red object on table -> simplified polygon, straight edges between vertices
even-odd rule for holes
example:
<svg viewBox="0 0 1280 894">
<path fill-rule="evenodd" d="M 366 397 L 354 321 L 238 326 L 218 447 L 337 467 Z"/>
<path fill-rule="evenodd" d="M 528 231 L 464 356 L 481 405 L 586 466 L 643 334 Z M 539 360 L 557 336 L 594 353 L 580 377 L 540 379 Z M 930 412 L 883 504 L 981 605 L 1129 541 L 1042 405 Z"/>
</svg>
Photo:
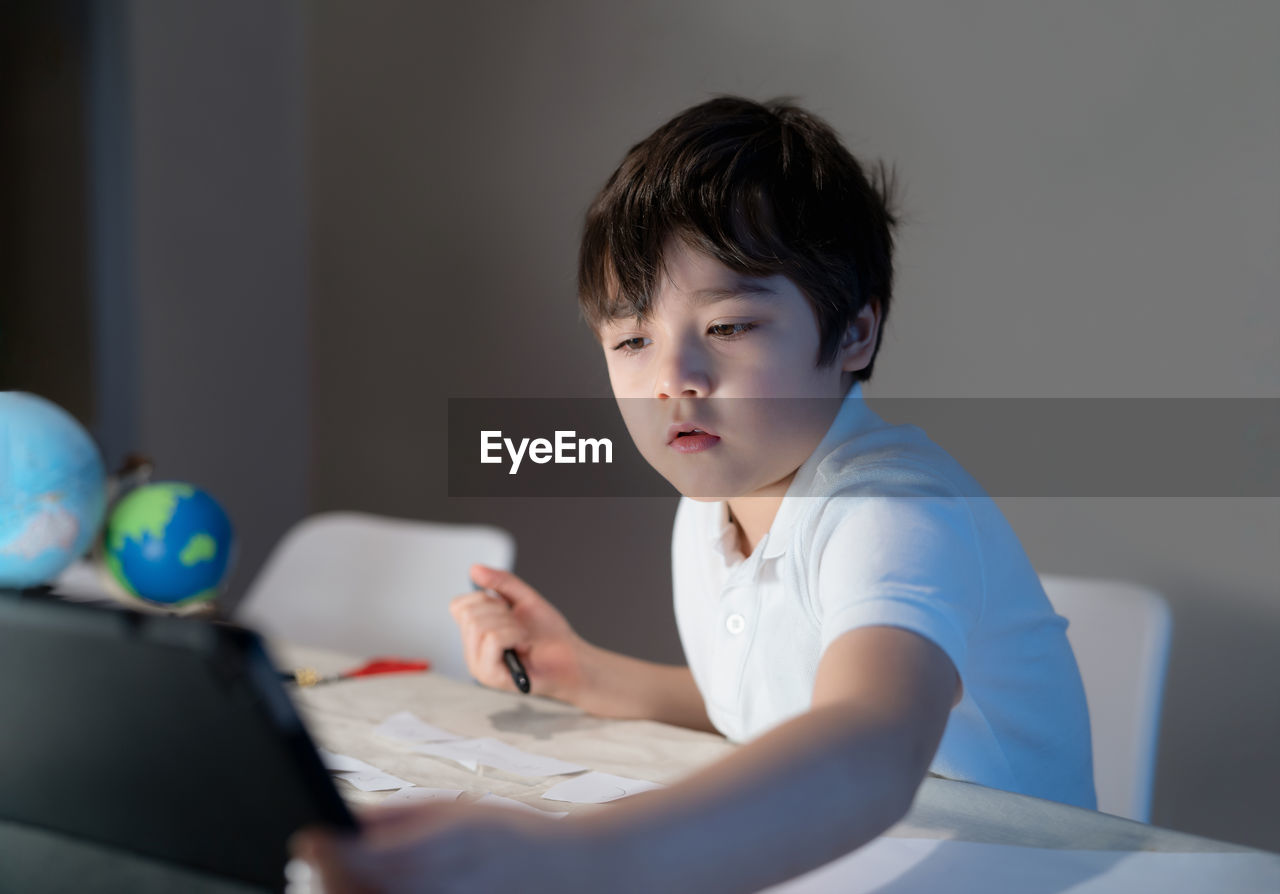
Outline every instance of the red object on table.
<svg viewBox="0 0 1280 894">
<path fill-rule="evenodd" d="M 430 663 L 425 660 L 410 660 L 388 657 L 381 657 L 373 659 L 356 668 L 327 676 L 323 676 L 313 668 L 301 668 L 280 672 L 283 678 L 304 688 L 356 678 L 390 673 L 421 672 L 430 670 Z"/>
<path fill-rule="evenodd" d="M 371 660 L 359 667 L 339 674 L 341 678 L 351 678 L 388 673 L 417 672 L 430 670 L 430 663 L 425 660 L 410 660 L 386 657 L 379 657 Z"/>
</svg>

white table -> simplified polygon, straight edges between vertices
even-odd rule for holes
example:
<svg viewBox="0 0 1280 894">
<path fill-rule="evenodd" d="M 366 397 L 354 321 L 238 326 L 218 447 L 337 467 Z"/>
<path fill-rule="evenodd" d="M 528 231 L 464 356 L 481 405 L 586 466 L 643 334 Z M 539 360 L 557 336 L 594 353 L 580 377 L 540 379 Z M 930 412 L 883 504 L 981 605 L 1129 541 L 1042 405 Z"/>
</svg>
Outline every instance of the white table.
<svg viewBox="0 0 1280 894">
<path fill-rule="evenodd" d="M 611 805 L 581 805 L 543 800 L 539 795 L 562 778 L 530 780 L 483 768 L 473 773 L 451 762 L 414 753 L 405 745 L 373 735 L 373 728 L 392 714 L 407 710 L 440 727 L 466 736 L 492 736 L 519 748 L 625 776 L 670 783 L 732 751 L 735 746 L 716 736 L 651 722 L 602 720 L 547 699 L 496 692 L 429 673 L 363 678 L 294 691 L 295 700 L 318 746 L 360 759 L 419 786 L 461 790 L 465 801 L 493 792 L 543 811 L 585 813 L 612 809 Z M 1058 892 L 1153 890 L 1139 874 L 1136 886 L 1096 886 L 1092 884 L 1146 858 L 1188 860 L 1189 877 L 1208 881 L 1178 889 L 1195 893 L 1280 891 L 1280 856 L 1049 802 L 940 778 L 929 778 L 922 784 L 910 814 L 878 840 L 830 867 L 868 856 L 873 848 L 929 846 L 938 849 L 885 889 L 897 894 L 937 890 L 936 876 L 960 865 L 943 886 L 952 894 L 1002 894 L 1006 890 Z M 256 888 L 0 819 L 0 889 L 98 894 L 182 891 L 186 894 L 261 894 Z M 314 650 L 276 647 L 273 655 L 279 667 L 309 666 L 325 673 L 354 667 L 360 660 Z M 991 883 L 1001 873 L 973 867 L 973 849 L 1015 844 L 991 858 L 1007 878 L 1013 849 L 1031 862 L 1015 884 Z M 788 894 L 813 894 L 852 890 L 846 883 L 814 884 L 810 876 L 783 886 Z M 365 793 L 339 779 L 337 789 L 354 806 L 378 803 L 390 793 Z M 1240 878 L 1261 872 L 1266 884 L 1241 884 Z M 1054 867 L 1046 866 L 1040 854 L 1058 855 Z M 1072 865 L 1062 872 L 1063 855 Z"/>
<path fill-rule="evenodd" d="M 489 792 L 518 800 L 541 810 L 579 813 L 610 809 L 610 805 L 578 805 L 544 800 L 539 795 L 564 777 L 531 781 L 489 769 L 471 772 L 449 761 L 411 752 L 410 746 L 373 736 L 372 728 L 396 712 L 408 710 L 427 722 L 464 736 L 492 736 L 517 747 L 620 775 L 668 784 L 731 752 L 736 746 L 717 736 L 652 722 L 603 720 L 553 700 L 499 692 L 429 673 L 360 678 L 296 691 L 296 700 L 318 744 L 331 751 L 353 756 L 420 786 L 462 790 L 467 801 Z M 1181 833 L 1062 804 L 932 776 L 924 782 L 907 817 L 885 833 L 887 837 L 960 841 L 1082 851 L 1251 854 L 1258 860 L 1274 859 L 1276 890 L 1280 890 L 1280 857 L 1242 846 Z M 313 650 L 277 647 L 275 657 L 282 667 L 309 666 L 326 673 L 354 667 L 360 661 Z M 389 793 L 365 793 L 340 780 L 339 789 L 352 805 L 373 804 Z M 1218 891 L 1234 890 L 1228 877 Z"/>
</svg>

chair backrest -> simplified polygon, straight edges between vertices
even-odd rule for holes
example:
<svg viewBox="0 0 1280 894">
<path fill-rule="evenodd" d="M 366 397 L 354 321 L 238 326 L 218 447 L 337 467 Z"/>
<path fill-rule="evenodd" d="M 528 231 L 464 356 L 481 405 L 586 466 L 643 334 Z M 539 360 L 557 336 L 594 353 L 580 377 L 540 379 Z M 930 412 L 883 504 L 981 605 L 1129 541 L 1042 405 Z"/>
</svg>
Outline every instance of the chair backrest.
<svg viewBox="0 0 1280 894">
<path fill-rule="evenodd" d="M 305 518 L 286 533 L 234 612 L 237 620 L 265 633 L 301 645 L 330 649 L 368 657 L 383 655 L 427 658 L 435 670 L 456 679 L 469 680 L 458 630 L 448 610 L 449 599 L 470 589 L 468 570 L 473 562 L 511 570 L 516 546 L 510 534 L 496 527 L 402 520 L 355 512 L 330 512 Z"/>
<path fill-rule="evenodd" d="M 1067 635 L 1079 665 L 1090 716 L 1097 801 L 1099 811 L 1144 822 L 1149 820 L 1163 688 L 1167 668 L 1172 626 L 1170 612 L 1164 597 L 1150 588 L 1127 582 L 1041 574 L 1041 580 L 1055 612 L 1069 620 Z"/>
</svg>

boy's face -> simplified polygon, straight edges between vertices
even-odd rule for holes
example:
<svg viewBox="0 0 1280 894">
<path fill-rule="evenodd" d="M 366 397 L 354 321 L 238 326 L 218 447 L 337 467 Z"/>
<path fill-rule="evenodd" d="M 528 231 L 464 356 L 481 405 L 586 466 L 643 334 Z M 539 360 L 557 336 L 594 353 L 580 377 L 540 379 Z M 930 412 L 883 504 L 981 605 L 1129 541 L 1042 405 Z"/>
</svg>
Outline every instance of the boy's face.
<svg viewBox="0 0 1280 894">
<path fill-rule="evenodd" d="M 644 458 L 683 494 L 696 499 L 713 500 L 747 496 L 782 496 L 794 474 L 825 435 L 851 382 L 850 372 L 864 368 L 874 353 L 879 311 L 873 304 L 865 309 L 845 340 L 834 364 L 818 368 L 819 330 L 814 313 L 795 283 L 780 275 L 762 278 L 737 274 L 716 260 L 673 239 L 666 244 L 665 265 L 647 320 L 621 319 L 607 322 L 599 332 L 612 386 L 630 434 Z M 677 430 L 696 428 L 709 434 L 676 436 Z"/>
</svg>

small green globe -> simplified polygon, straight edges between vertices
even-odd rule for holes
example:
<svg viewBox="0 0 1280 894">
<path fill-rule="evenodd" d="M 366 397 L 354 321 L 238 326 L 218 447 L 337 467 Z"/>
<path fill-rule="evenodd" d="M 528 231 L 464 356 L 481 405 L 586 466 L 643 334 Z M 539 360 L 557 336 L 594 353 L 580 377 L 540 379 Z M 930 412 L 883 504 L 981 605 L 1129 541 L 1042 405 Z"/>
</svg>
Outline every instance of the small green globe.
<svg viewBox="0 0 1280 894">
<path fill-rule="evenodd" d="M 104 535 L 103 551 L 105 564 L 112 577 L 130 596 L 170 608 L 183 608 L 214 599 L 229 568 L 234 544 L 233 528 L 225 511 L 207 492 L 183 482 L 156 482 L 132 490 L 110 510 Z"/>
</svg>

